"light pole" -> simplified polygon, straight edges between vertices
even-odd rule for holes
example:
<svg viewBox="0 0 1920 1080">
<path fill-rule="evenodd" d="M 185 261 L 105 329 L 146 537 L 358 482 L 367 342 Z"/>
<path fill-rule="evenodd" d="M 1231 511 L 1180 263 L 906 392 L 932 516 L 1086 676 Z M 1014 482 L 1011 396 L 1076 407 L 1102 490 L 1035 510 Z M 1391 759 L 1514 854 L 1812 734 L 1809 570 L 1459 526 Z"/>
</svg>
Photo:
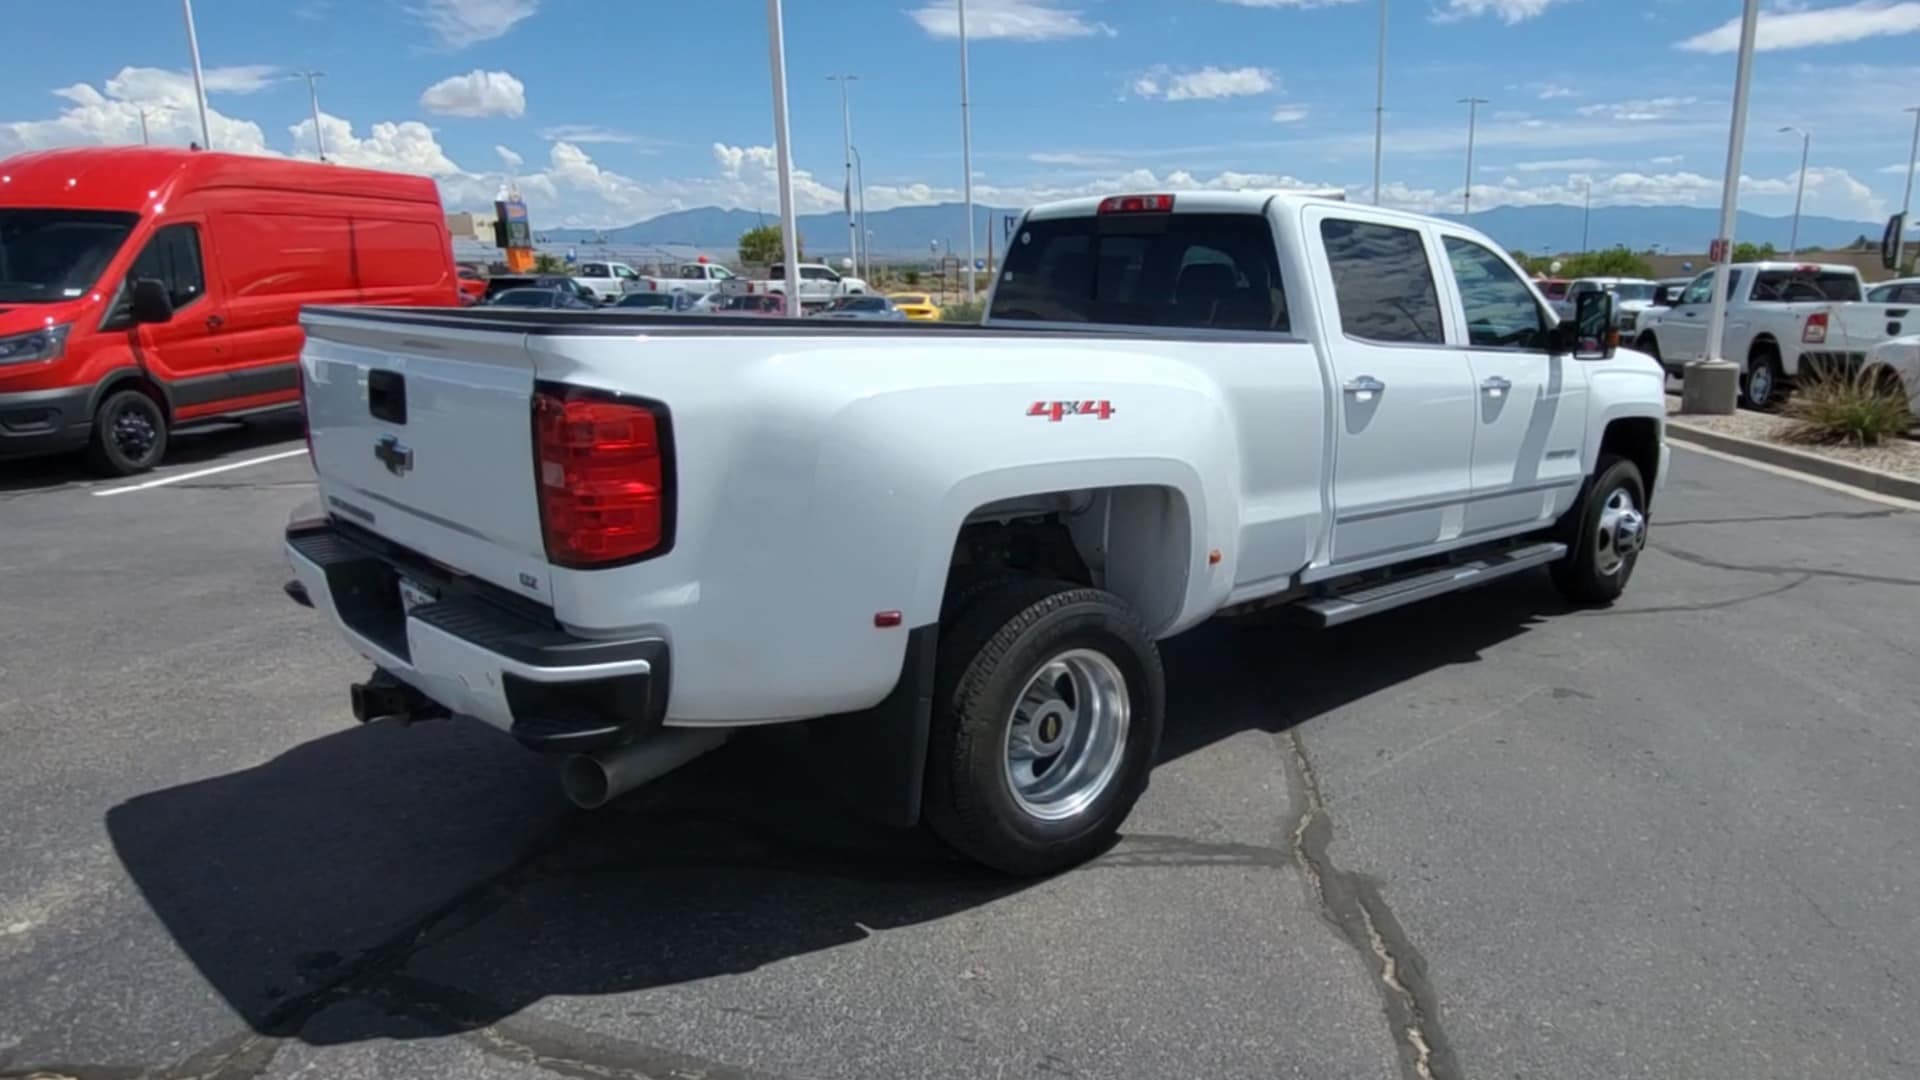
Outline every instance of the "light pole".
<svg viewBox="0 0 1920 1080">
<path fill-rule="evenodd" d="M 963 136 L 963 163 L 964 177 L 963 186 L 966 218 L 967 260 L 965 272 L 967 298 L 970 303 L 977 299 L 977 286 L 974 273 L 975 259 L 975 229 L 972 185 L 968 53 L 966 22 L 966 0 L 957 0 L 957 9 L 960 53 L 961 108 Z"/>
<path fill-rule="evenodd" d="M 148 123 L 148 109 L 144 106 L 138 106 L 137 110 L 139 117 L 142 136 L 142 146 L 151 145 Z"/>
<path fill-rule="evenodd" d="M 861 249 L 855 219 L 853 200 L 854 171 L 848 86 L 851 81 L 858 81 L 859 76 L 851 74 L 828 75 L 827 80 L 839 83 L 843 109 L 843 146 L 844 170 L 843 203 L 847 221 L 850 253 L 857 267 Z"/>
<path fill-rule="evenodd" d="M 1459 103 L 1469 105 L 1469 132 L 1467 146 L 1467 163 L 1466 184 L 1463 202 L 1463 217 L 1471 214 L 1471 190 L 1473 178 L 1473 158 L 1478 104 L 1488 103 L 1486 99 L 1475 97 L 1459 98 Z"/>
<path fill-rule="evenodd" d="M 1729 266 L 1737 217 L 1738 195 L 1760 0 L 1745 0 L 1726 164 L 1717 257 L 1714 264 L 1711 307 L 1703 361 L 1686 365 L 1683 411 L 1731 414 L 1736 410 L 1739 366 L 1721 358 L 1726 318 Z"/>
<path fill-rule="evenodd" d="M 1905 193 L 1903 199 L 1899 234 L 1895 239 L 1895 273 L 1901 273 L 1905 265 L 1905 239 L 1912 200 L 1916 162 L 1920 162 L 1920 107 L 1909 107 L 1903 111 L 1915 113 L 1915 126 Z"/>
<path fill-rule="evenodd" d="M 324 72 L 308 70 L 291 73 L 293 77 L 305 79 L 309 90 L 311 111 L 319 160 L 324 163 L 326 159 L 325 149 L 317 98 L 316 79 L 325 76 Z"/>
<path fill-rule="evenodd" d="M 851 146 L 850 151 L 853 157 L 855 172 L 855 182 L 858 192 L 858 217 L 861 240 L 861 252 L 864 258 L 864 272 L 860 275 L 871 284 L 872 278 L 871 241 L 871 232 L 867 227 L 864 200 L 865 191 L 863 162 L 857 146 Z"/>
<path fill-rule="evenodd" d="M 1386 46 L 1387 36 L 1387 0 L 1379 0 L 1379 28 L 1377 48 L 1376 116 L 1373 172 L 1373 201 L 1376 206 L 1381 204 L 1385 84 Z"/>
<path fill-rule="evenodd" d="M 1779 129 L 1779 133 L 1793 133 L 1802 136 L 1803 146 L 1794 213 L 1791 227 L 1788 259 L 1792 260 L 1797 253 L 1797 238 L 1805 190 L 1810 146 L 1810 133 L 1793 126 L 1785 126 Z"/>
<path fill-rule="evenodd" d="M 183 10 L 191 59 L 191 65 L 202 136 L 202 147 L 210 151 L 214 148 L 211 140 L 206 93 L 191 0 L 182 0 Z"/>
<path fill-rule="evenodd" d="M 786 314 L 796 317 L 799 313 L 799 242 L 792 188 L 792 170 L 784 47 L 782 0 L 766 0 L 770 34 L 770 58 L 778 180 L 780 201 L 784 279 L 791 304 Z"/>
<path fill-rule="evenodd" d="M 1583 256 L 1589 252 L 1591 197 L 1592 182 L 1589 176 L 1585 183 L 1585 194 L 1583 208 L 1582 243 L 1581 248 Z"/>
</svg>

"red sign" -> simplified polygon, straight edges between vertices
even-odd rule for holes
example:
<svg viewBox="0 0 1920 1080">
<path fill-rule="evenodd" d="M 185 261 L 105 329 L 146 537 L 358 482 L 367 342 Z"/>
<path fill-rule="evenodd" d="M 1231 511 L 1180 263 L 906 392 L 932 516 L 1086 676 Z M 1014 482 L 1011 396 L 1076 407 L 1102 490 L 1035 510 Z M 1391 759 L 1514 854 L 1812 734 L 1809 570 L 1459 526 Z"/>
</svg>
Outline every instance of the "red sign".
<svg viewBox="0 0 1920 1080">
<path fill-rule="evenodd" d="M 1709 250 L 1709 262 L 1717 264 L 1726 260 L 1729 254 L 1730 243 L 1726 238 L 1712 240 Z"/>
</svg>

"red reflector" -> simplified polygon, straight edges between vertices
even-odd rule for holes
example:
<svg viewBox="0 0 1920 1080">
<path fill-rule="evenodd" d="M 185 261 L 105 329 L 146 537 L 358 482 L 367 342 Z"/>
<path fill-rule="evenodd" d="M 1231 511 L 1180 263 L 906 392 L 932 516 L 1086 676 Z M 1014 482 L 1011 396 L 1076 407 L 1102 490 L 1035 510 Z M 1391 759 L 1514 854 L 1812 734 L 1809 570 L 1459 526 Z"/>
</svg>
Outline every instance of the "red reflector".
<svg viewBox="0 0 1920 1080">
<path fill-rule="evenodd" d="M 535 396 L 534 431 L 541 516 L 548 560 L 556 566 L 590 568 L 634 561 L 668 544 L 667 474 L 662 416 L 653 405 L 571 386 L 556 392 L 542 390 Z"/>
<path fill-rule="evenodd" d="M 1136 195 L 1115 196 L 1104 199 L 1099 205 L 1098 214 L 1164 212 L 1170 212 L 1174 205 L 1174 196 L 1170 194 Z"/>
<path fill-rule="evenodd" d="M 879 611 L 874 616 L 874 625 L 878 628 L 889 628 L 901 626 L 903 622 L 903 613 L 897 610 Z"/>
</svg>

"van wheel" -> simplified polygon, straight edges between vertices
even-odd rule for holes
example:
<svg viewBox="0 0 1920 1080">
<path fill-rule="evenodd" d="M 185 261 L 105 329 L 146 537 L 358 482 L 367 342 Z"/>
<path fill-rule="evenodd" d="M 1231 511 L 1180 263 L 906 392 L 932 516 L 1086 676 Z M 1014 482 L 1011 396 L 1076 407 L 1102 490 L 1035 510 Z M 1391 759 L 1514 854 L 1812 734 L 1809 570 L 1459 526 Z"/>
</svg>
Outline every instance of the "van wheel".
<svg viewBox="0 0 1920 1080">
<path fill-rule="evenodd" d="M 88 454 L 90 463 L 98 470 L 112 476 L 127 476 L 151 470 L 164 457 L 168 440 L 166 418 L 156 402 L 144 392 L 130 388 L 112 392 L 96 413 Z"/>
<path fill-rule="evenodd" d="M 1618 598 L 1624 591 L 1647 540 L 1648 528 L 1646 488 L 1638 466 L 1625 458 L 1609 455 L 1601 457 L 1594 480 L 1586 489 L 1568 537 L 1569 553 L 1552 567 L 1553 580 L 1564 596 L 1575 604 L 1608 605 Z"/>
<path fill-rule="evenodd" d="M 1025 580 L 1008 583 L 976 599 L 941 636 L 924 803 L 926 817 L 936 834 L 964 855 L 1003 873 L 1028 876 L 1056 873 L 1092 858 L 1108 846 L 1149 782 L 1164 722 L 1164 676 L 1157 648 L 1125 601 L 1106 592 L 1055 581 Z"/>
</svg>

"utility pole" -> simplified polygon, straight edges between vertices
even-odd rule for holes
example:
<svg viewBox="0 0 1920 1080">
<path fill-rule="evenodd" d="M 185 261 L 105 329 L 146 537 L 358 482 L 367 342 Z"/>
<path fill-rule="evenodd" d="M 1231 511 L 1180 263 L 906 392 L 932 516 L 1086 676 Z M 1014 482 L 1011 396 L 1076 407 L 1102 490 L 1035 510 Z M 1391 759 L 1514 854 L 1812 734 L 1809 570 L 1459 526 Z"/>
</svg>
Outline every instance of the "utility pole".
<svg viewBox="0 0 1920 1080">
<path fill-rule="evenodd" d="M 1590 233 L 1589 229 L 1590 221 L 1592 180 L 1589 176 L 1585 183 L 1585 195 L 1583 209 L 1582 239 L 1581 250 L 1583 255 L 1590 251 L 1589 240 Z"/>
<path fill-rule="evenodd" d="M 871 234 L 868 228 L 864 200 L 865 191 L 863 161 L 857 146 L 851 146 L 855 170 L 855 182 L 858 192 L 858 216 L 861 239 L 861 251 L 864 257 L 864 271 L 859 275 L 871 284 L 872 280 Z"/>
<path fill-rule="evenodd" d="M 1721 357 L 1727 310 L 1730 262 L 1737 218 L 1738 196 L 1759 11 L 1759 0 L 1745 0 L 1744 7 L 1723 191 L 1718 257 L 1714 259 L 1712 298 L 1703 362 L 1686 365 L 1683 410 L 1732 415 L 1737 405 L 1739 366 Z"/>
<path fill-rule="evenodd" d="M 1473 181 L 1473 158 L 1478 104 L 1488 103 L 1487 99 L 1475 97 L 1460 98 L 1458 103 L 1469 105 L 1469 132 L 1467 146 L 1467 167 L 1466 184 L 1463 202 L 1463 217 L 1471 214 L 1471 189 Z"/>
<path fill-rule="evenodd" d="M 799 241 L 792 187 L 792 169 L 784 46 L 782 0 L 766 0 L 770 34 L 770 60 L 782 236 L 783 270 L 787 298 L 785 302 L 787 316 L 798 316 L 800 312 L 799 260 L 798 255 Z"/>
<path fill-rule="evenodd" d="M 1379 0 L 1379 26 L 1377 56 L 1376 113 L 1373 173 L 1373 202 L 1376 206 L 1382 203 L 1382 166 L 1384 119 L 1386 49 L 1388 15 L 1387 0 Z"/>
<path fill-rule="evenodd" d="M 319 160 L 323 163 L 327 160 L 317 98 L 316 79 L 325 76 L 324 72 L 309 70 L 292 72 L 293 77 L 305 78 L 309 90 L 311 111 Z"/>
<path fill-rule="evenodd" d="M 142 105 L 136 108 L 139 115 L 143 146 L 151 145 L 148 123 L 148 109 Z"/>
<path fill-rule="evenodd" d="M 977 300 L 977 284 L 975 276 L 975 229 L 972 185 L 968 53 L 966 22 L 966 0 L 957 0 L 957 10 L 960 47 L 961 105 L 963 137 L 964 198 L 965 204 L 967 244 L 967 261 L 965 269 L 966 293 L 969 303 Z"/>
<path fill-rule="evenodd" d="M 1901 272 L 1905 266 L 1905 239 L 1911 211 L 1916 162 L 1920 162 L 1920 107 L 1909 107 L 1903 111 L 1915 113 L 1915 126 L 1905 193 L 1903 197 L 1900 234 L 1895 238 L 1895 273 Z"/>
<path fill-rule="evenodd" d="M 191 65 L 202 136 L 202 147 L 208 150 L 214 149 L 210 134 L 210 128 L 204 79 L 191 0 L 182 0 L 183 10 L 191 58 Z"/>
<path fill-rule="evenodd" d="M 1791 261 L 1797 253 L 1797 239 L 1805 190 L 1810 146 L 1810 133 L 1794 126 L 1786 126 L 1779 129 L 1779 133 L 1789 133 L 1798 134 L 1802 137 L 1803 149 L 1799 173 L 1795 206 L 1791 229 L 1789 251 L 1786 256 Z"/>
<path fill-rule="evenodd" d="M 847 221 L 851 256 L 858 267 L 862 248 L 857 231 L 853 201 L 854 172 L 849 100 L 848 95 L 848 83 L 858 80 L 858 76 L 850 74 L 827 75 L 827 80 L 839 82 L 843 111 L 843 146 L 844 170 L 843 203 Z"/>
</svg>

